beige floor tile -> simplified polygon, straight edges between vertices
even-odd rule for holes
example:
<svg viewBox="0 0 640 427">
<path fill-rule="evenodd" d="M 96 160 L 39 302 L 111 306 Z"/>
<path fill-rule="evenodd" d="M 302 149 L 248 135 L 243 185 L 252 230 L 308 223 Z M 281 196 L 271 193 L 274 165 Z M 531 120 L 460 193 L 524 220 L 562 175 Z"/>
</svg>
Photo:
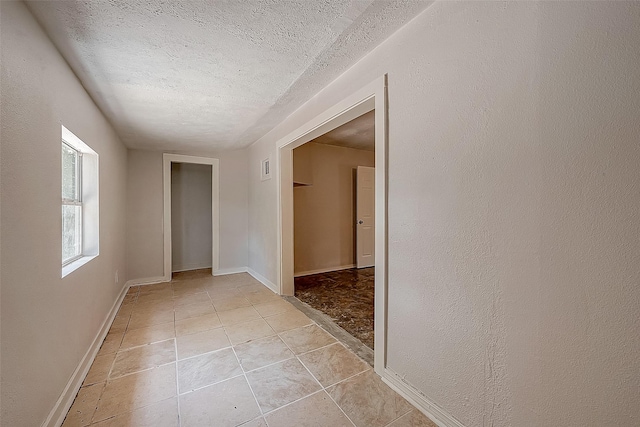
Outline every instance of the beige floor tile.
<svg viewBox="0 0 640 427">
<path fill-rule="evenodd" d="M 175 320 L 177 321 L 200 316 L 215 313 L 215 309 L 210 301 L 201 301 L 196 303 L 175 307 Z"/>
<path fill-rule="evenodd" d="M 134 308 L 136 304 L 135 302 L 127 303 L 123 302 L 121 306 L 120 306 L 116 315 L 117 318 L 119 316 L 122 317 L 130 315 Z"/>
<path fill-rule="evenodd" d="M 250 284 L 246 284 L 238 286 L 237 288 L 240 292 L 245 293 L 261 292 L 265 291 L 271 292 L 266 286 L 260 283 L 248 283 Z"/>
<path fill-rule="evenodd" d="M 165 290 L 156 292 L 148 293 L 142 293 L 138 295 L 137 300 L 137 306 L 157 303 L 161 303 L 170 302 L 173 297 L 173 292 L 170 290 Z"/>
<path fill-rule="evenodd" d="M 175 284 L 175 282 L 184 281 L 199 281 L 200 279 L 208 277 L 211 278 L 211 269 L 197 269 L 193 270 L 178 272 L 172 272 L 172 284 Z"/>
<path fill-rule="evenodd" d="M 321 391 L 310 396 L 279 409 L 265 416 L 268 423 L 269 427 L 287 427 L 291 426 L 302 427 L 322 427 L 326 426 L 337 427 L 354 427 L 351 422 L 329 396 L 325 391 Z"/>
<path fill-rule="evenodd" d="M 264 317 L 272 316 L 278 314 L 286 312 L 290 310 L 297 310 L 294 306 L 287 302 L 281 299 L 259 304 L 255 304 L 254 307 L 259 314 Z"/>
<path fill-rule="evenodd" d="M 253 370 L 294 357 L 294 355 L 282 340 L 277 336 L 271 336 L 269 337 L 252 341 L 235 346 L 234 348 L 242 367 L 246 371 Z"/>
<path fill-rule="evenodd" d="M 122 301 L 122 305 L 130 304 L 135 302 L 137 297 L 137 294 L 133 293 L 134 294 L 126 294 Z"/>
<path fill-rule="evenodd" d="M 220 320 L 224 326 L 233 325 L 231 324 L 246 322 L 250 320 L 258 319 L 261 317 L 257 311 L 252 307 L 241 307 L 243 308 L 232 309 L 234 310 L 223 311 L 217 312 Z"/>
<path fill-rule="evenodd" d="M 152 309 L 139 312 L 134 311 L 131 316 L 128 329 L 136 329 L 150 326 L 158 324 L 171 322 L 174 321 L 174 313 L 173 308 L 169 309 L 158 310 Z"/>
<path fill-rule="evenodd" d="M 405 415 L 388 425 L 388 427 L 437 427 L 437 425 L 432 421 L 415 408 L 412 411 Z"/>
<path fill-rule="evenodd" d="M 105 382 L 82 387 L 79 391 L 66 417 L 62 426 L 65 427 L 83 427 L 89 425 L 96 409 L 97 404 L 105 385 Z"/>
<path fill-rule="evenodd" d="M 321 389 L 320 385 L 313 378 L 302 364 L 296 359 L 290 359 L 283 362 L 253 371 L 247 373 L 246 375 L 258 402 L 264 413 L 269 412 L 313 393 Z"/>
<path fill-rule="evenodd" d="M 314 324 L 286 331 L 279 334 L 283 340 L 291 349 L 296 354 L 300 354 L 337 342 L 335 338 L 318 326 Z"/>
<path fill-rule="evenodd" d="M 117 355 L 110 374 L 111 379 L 143 370 L 173 362 L 176 360 L 175 347 L 175 341 L 169 340 L 134 348 L 120 352 Z"/>
<path fill-rule="evenodd" d="M 179 427 L 179 417 L 178 413 L 177 396 L 151 405 L 128 412 L 92 425 L 98 427 Z"/>
<path fill-rule="evenodd" d="M 306 315 L 298 310 L 291 310 L 284 313 L 264 318 L 274 330 L 278 333 L 297 328 L 314 323 Z"/>
<path fill-rule="evenodd" d="M 335 343 L 326 347 L 321 348 L 299 356 L 301 361 L 324 387 L 329 386 L 368 369 L 370 369 L 369 365 L 339 343 Z"/>
<path fill-rule="evenodd" d="M 251 303 L 247 299 L 242 296 L 233 296 L 233 297 L 221 299 L 217 299 L 212 302 L 217 312 L 218 311 L 226 311 L 236 309 L 238 308 L 251 306 Z"/>
<path fill-rule="evenodd" d="M 143 285 L 139 286 L 139 294 L 142 295 L 148 293 L 153 293 L 161 291 L 172 290 L 171 285 L 172 284 L 168 282 L 164 282 L 164 283 L 155 284 L 151 285 Z"/>
<path fill-rule="evenodd" d="M 217 314 L 215 313 L 205 315 L 186 319 L 175 322 L 176 336 L 181 336 L 218 328 L 222 326 Z"/>
<path fill-rule="evenodd" d="M 183 393 L 222 381 L 238 375 L 242 374 L 242 370 L 232 349 L 228 348 L 211 353 L 209 353 L 184 360 L 178 362 L 178 377 L 179 393 Z"/>
<path fill-rule="evenodd" d="M 275 331 L 268 325 L 264 319 L 258 319 L 242 323 L 234 324 L 225 327 L 228 336 L 232 343 L 232 344 L 236 345 L 247 341 L 254 340 L 270 336 L 275 335 Z"/>
<path fill-rule="evenodd" d="M 84 381 L 83 386 L 102 382 L 106 381 L 107 378 L 116 356 L 116 353 L 110 353 L 108 354 L 100 355 L 96 356 L 86 377 Z"/>
<path fill-rule="evenodd" d="M 116 415 L 127 412 L 173 397 L 177 395 L 176 384 L 176 369 L 174 363 L 149 370 L 122 377 L 108 382 L 98 403 L 97 409 L 94 415 L 93 422 L 101 421 Z"/>
<path fill-rule="evenodd" d="M 145 296 L 139 296 L 138 301 L 133 307 L 133 311 L 139 313 L 142 311 L 158 310 L 162 311 L 171 310 L 173 309 L 173 294 L 169 294 L 163 298 L 145 299 Z M 148 294 L 151 295 L 156 295 L 154 294 Z"/>
<path fill-rule="evenodd" d="M 267 423 L 263 417 L 259 417 L 259 418 L 249 421 L 240 425 L 239 427 L 268 427 Z"/>
<path fill-rule="evenodd" d="M 129 330 L 125 333 L 123 341 L 120 348 L 124 349 L 174 338 L 175 334 L 174 322 L 169 322 L 142 328 Z"/>
<path fill-rule="evenodd" d="M 177 307 L 203 302 L 210 302 L 209 294 L 202 289 L 201 292 L 196 293 L 192 293 L 181 295 L 175 296 L 173 300 L 175 307 Z"/>
<path fill-rule="evenodd" d="M 118 350 L 121 344 L 125 332 L 109 332 L 103 342 L 98 354 L 99 355 L 114 353 Z"/>
<path fill-rule="evenodd" d="M 260 304 L 277 301 L 281 300 L 280 296 L 270 291 L 265 291 L 261 292 L 247 293 L 243 295 L 247 298 L 252 304 Z"/>
<path fill-rule="evenodd" d="M 223 281 L 226 283 L 232 283 L 237 286 L 241 286 L 251 284 L 261 284 L 257 280 L 247 273 L 238 273 L 234 274 L 216 277 L 219 281 Z"/>
<path fill-rule="evenodd" d="M 223 288 L 212 286 L 206 288 L 207 291 L 210 297 L 213 301 L 223 299 L 230 298 L 238 296 L 243 296 L 237 289 L 229 287 L 230 288 Z"/>
<path fill-rule="evenodd" d="M 211 284 L 205 286 L 208 292 L 210 289 L 231 290 L 236 290 L 236 284 L 232 282 L 226 281 L 223 280 L 218 277 L 214 277 L 214 279 Z"/>
<path fill-rule="evenodd" d="M 327 389 L 327 391 L 346 414 L 358 427 L 370 427 L 385 426 L 414 408 L 411 405 L 383 382 L 371 369 L 361 374 L 350 378 Z"/>
<path fill-rule="evenodd" d="M 180 396 L 181 426 L 186 427 L 219 426 L 236 426 L 260 416 L 260 411 L 253 395 L 244 377 L 239 376 L 229 380 L 189 393 Z"/>
<path fill-rule="evenodd" d="M 214 351 L 231 346 L 231 344 L 223 328 L 219 328 L 193 334 L 181 336 L 177 338 L 177 345 L 178 359 L 182 359 L 205 353 Z"/>
<path fill-rule="evenodd" d="M 130 317 L 130 313 L 122 315 L 118 314 L 114 319 L 110 328 L 110 333 L 113 328 L 114 331 L 119 330 L 124 331 L 126 328 L 129 322 Z"/>
<path fill-rule="evenodd" d="M 131 286 L 128 290 L 126 295 L 137 295 L 139 291 L 139 286 Z"/>
<path fill-rule="evenodd" d="M 193 294 L 200 293 L 204 292 L 204 288 L 203 284 L 197 282 L 187 281 L 182 282 L 178 282 L 172 285 L 174 297 L 178 297 Z"/>
</svg>

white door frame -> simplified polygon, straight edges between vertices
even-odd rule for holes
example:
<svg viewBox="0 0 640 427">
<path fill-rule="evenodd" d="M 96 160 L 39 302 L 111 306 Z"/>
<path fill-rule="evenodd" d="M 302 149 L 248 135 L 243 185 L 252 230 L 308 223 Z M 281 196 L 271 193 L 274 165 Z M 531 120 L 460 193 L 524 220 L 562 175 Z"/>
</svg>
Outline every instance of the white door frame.
<svg viewBox="0 0 640 427">
<path fill-rule="evenodd" d="M 219 160 L 214 158 L 200 157 L 163 153 L 163 222 L 164 244 L 164 281 L 170 281 L 172 273 L 172 253 L 171 230 L 171 163 L 187 163 L 211 165 L 212 169 L 212 275 L 219 267 Z"/>
<path fill-rule="evenodd" d="M 388 283 L 387 264 L 387 153 L 388 142 L 387 121 L 387 76 L 384 75 L 327 110 L 277 142 L 277 163 L 278 177 L 277 194 L 278 216 L 278 257 L 277 286 L 281 295 L 293 295 L 294 287 L 293 193 L 293 149 L 346 123 L 370 111 L 375 109 L 375 252 L 375 322 L 374 369 L 381 376 L 386 366 L 387 287 Z"/>
</svg>

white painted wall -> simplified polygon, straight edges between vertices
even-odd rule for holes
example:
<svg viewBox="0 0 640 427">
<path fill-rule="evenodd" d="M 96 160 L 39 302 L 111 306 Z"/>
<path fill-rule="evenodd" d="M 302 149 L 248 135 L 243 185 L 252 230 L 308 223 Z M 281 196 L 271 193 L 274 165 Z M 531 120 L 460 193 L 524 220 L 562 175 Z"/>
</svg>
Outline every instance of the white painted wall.
<svg viewBox="0 0 640 427">
<path fill-rule="evenodd" d="M 127 253 L 129 278 L 135 280 L 159 277 L 163 276 L 163 225 L 162 221 L 163 203 L 162 174 L 162 152 L 129 150 L 128 166 L 130 174 L 127 184 Z M 221 153 L 205 153 L 199 152 L 179 153 L 220 159 L 220 271 L 247 268 L 248 220 L 248 150 L 238 150 Z M 259 173 L 259 163 L 257 167 Z"/>
<path fill-rule="evenodd" d="M 136 150 L 128 150 L 127 209 L 127 221 L 126 228 L 127 276 L 131 279 L 143 279 L 163 276 L 163 188 L 162 153 Z"/>
<path fill-rule="evenodd" d="M 598 425 L 637 426 L 640 422 L 638 395 L 640 388 L 640 195 L 640 3 L 588 3 L 438 2 L 410 22 L 250 148 L 249 202 L 249 266 L 272 281 L 276 281 L 277 180 L 260 181 L 258 161 L 276 154 L 275 142 L 357 89 L 388 72 L 389 88 L 389 272 L 388 367 L 467 426 L 571 426 Z"/>
<path fill-rule="evenodd" d="M 212 166 L 208 165 L 184 163 L 172 163 L 171 168 L 171 199 L 172 271 L 182 271 L 212 267 Z"/>
<path fill-rule="evenodd" d="M 62 58 L 22 3 L 4 2 L 0 3 L 1 26 L 1 125 L 1 187 L 2 210 L 0 226 L 1 242 L 1 350 L 2 354 L 1 421 L 2 426 L 38 426 L 43 423 L 81 360 L 95 338 L 125 283 L 125 215 L 127 166 L 127 151 Z M 61 125 L 66 126 L 99 154 L 100 206 L 100 255 L 61 280 Z M 119 284 L 114 281 L 115 271 L 119 271 Z"/>
<path fill-rule="evenodd" d="M 354 179 L 356 166 L 375 166 L 375 152 L 330 145 L 311 143 L 307 143 L 295 149 L 293 153 L 294 165 L 294 176 L 303 174 L 296 174 L 299 168 L 307 168 L 311 173 L 310 180 L 313 185 L 294 187 L 294 273 L 300 273 L 337 268 L 355 264 L 355 196 Z"/>
</svg>

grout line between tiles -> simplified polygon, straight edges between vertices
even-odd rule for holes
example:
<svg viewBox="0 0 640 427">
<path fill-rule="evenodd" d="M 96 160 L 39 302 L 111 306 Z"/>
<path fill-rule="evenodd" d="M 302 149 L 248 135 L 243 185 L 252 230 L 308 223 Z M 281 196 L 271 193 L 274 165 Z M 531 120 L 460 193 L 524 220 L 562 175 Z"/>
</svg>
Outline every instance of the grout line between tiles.
<svg viewBox="0 0 640 427">
<path fill-rule="evenodd" d="M 348 416 L 344 410 L 326 390 L 324 390 L 331 400 L 339 409 L 349 421 L 350 422 L 351 422 L 354 427 L 356 426 L 355 422 Z"/>
<path fill-rule="evenodd" d="M 179 395 L 180 390 L 179 387 L 178 358 L 177 339 L 174 340 L 175 362 L 175 369 L 176 391 L 176 396 L 178 415 L 178 427 L 181 427 L 182 419 L 181 415 L 180 402 L 180 393 Z"/>
<path fill-rule="evenodd" d="M 261 367 L 249 370 L 245 370 L 241 365 L 242 368 L 245 373 L 252 373 L 258 370 L 270 367 L 290 360 L 296 358 L 296 357 L 297 356 L 293 355 L 292 356 L 282 360 L 272 363 L 262 366 Z"/>
<path fill-rule="evenodd" d="M 236 352 L 235 353 L 235 348 L 232 347 L 232 349 L 240 367 L 242 371 L 242 374 L 252 394 L 260 412 L 261 416 L 265 417 L 264 416 L 264 413 L 262 408 L 258 400 L 254 390 L 250 383 L 246 374 L 243 369 L 239 359 Z"/>
</svg>

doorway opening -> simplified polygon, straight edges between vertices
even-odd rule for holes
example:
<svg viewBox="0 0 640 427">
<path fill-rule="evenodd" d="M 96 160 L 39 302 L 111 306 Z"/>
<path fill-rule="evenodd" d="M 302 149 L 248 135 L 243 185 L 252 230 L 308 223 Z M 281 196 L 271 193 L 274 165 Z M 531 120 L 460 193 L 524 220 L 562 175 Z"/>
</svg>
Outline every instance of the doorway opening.
<svg viewBox="0 0 640 427">
<path fill-rule="evenodd" d="M 362 349 L 361 353 L 371 353 L 368 359 L 373 360 L 374 337 L 375 226 L 375 109 L 329 132 L 298 147 L 293 150 L 294 242 L 294 294 L 297 299 L 328 316 L 327 321 L 331 321 L 365 345 L 370 350 Z"/>
<path fill-rule="evenodd" d="M 164 203 L 163 228 L 164 232 L 164 281 L 171 281 L 174 272 L 182 275 L 196 273 L 201 274 L 205 272 L 209 275 L 213 274 L 218 268 L 219 250 L 218 246 L 219 226 L 219 159 L 169 154 L 163 154 L 163 181 Z"/>
<path fill-rule="evenodd" d="M 212 205 L 211 201 L 212 171 L 211 165 L 187 163 L 171 163 L 171 196 L 172 264 L 172 279 L 178 273 L 196 270 L 212 269 Z"/>
<path fill-rule="evenodd" d="M 387 266 L 387 208 L 387 165 L 386 161 L 387 145 L 387 99 L 386 92 L 387 84 L 385 75 L 346 98 L 277 142 L 278 182 L 277 200 L 279 209 L 278 250 L 279 266 L 277 284 L 282 295 L 291 296 L 295 295 L 296 275 L 294 216 L 294 150 L 304 144 L 330 132 L 368 113 L 373 116 L 374 126 L 374 164 L 372 189 L 375 215 L 371 219 L 373 223 L 372 248 L 370 256 L 374 261 L 375 269 L 373 275 L 374 287 L 374 322 L 373 359 L 375 371 L 381 376 L 386 366 Z"/>
</svg>

